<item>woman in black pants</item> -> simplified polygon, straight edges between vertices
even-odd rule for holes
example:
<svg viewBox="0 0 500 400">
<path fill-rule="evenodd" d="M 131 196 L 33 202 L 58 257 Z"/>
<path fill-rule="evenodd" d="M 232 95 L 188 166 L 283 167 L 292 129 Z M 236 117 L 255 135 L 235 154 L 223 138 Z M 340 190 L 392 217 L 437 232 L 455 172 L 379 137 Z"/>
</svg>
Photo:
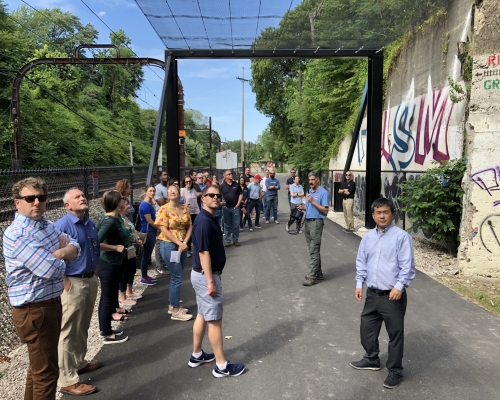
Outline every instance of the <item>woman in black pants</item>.
<svg viewBox="0 0 500 400">
<path fill-rule="evenodd" d="M 98 310 L 98 317 L 101 334 L 104 338 L 104 344 L 112 344 L 125 342 L 129 338 L 121 332 L 113 331 L 111 325 L 111 320 L 127 320 L 119 311 L 125 312 L 125 310 L 119 308 L 118 297 L 117 297 L 119 285 L 123 271 L 121 265 L 124 257 L 125 245 L 127 237 L 125 232 L 118 218 L 119 213 L 125 205 L 125 198 L 117 191 L 113 190 L 105 193 L 102 202 L 103 207 L 106 212 L 97 225 L 99 239 L 101 246 L 100 258 L 98 270 L 98 274 L 101 286 L 101 295 Z"/>
</svg>

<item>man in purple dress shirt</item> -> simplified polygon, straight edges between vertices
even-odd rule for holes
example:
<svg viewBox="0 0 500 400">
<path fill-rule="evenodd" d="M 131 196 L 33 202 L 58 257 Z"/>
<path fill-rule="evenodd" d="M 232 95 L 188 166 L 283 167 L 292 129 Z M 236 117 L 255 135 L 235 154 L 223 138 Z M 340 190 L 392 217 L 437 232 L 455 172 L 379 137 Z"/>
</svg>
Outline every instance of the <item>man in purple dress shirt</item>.
<svg viewBox="0 0 500 400">
<path fill-rule="evenodd" d="M 366 300 L 361 316 L 361 325 L 360 329 L 361 341 L 365 354 L 360 361 L 354 361 L 350 364 L 353 368 L 363 370 L 380 370 L 379 347 L 378 334 L 384 321 L 389 338 L 388 353 L 386 368 L 390 371 L 382 386 L 388 388 L 395 388 L 401 380 L 403 368 L 402 364 L 404 343 L 404 319 L 407 301 L 406 289 L 412 281 L 415 275 L 415 265 L 412 238 L 407 232 L 392 224 L 395 216 L 395 208 L 391 200 L 383 198 L 374 201 L 371 207 L 373 219 L 378 226 L 363 237 L 359 247 L 356 262 L 356 283 L 355 298 L 360 302 L 363 295 L 363 285 L 366 281 L 367 287 Z"/>
</svg>

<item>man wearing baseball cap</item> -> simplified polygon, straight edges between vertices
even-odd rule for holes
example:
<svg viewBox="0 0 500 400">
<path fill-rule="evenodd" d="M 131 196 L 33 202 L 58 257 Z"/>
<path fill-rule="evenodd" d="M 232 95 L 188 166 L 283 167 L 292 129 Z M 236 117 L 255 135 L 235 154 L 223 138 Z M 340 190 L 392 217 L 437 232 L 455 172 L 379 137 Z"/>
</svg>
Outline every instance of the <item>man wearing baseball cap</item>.
<svg viewBox="0 0 500 400">
<path fill-rule="evenodd" d="M 262 228 L 259 223 L 259 219 L 261 210 L 262 193 L 263 194 L 260 182 L 262 178 L 258 173 L 253 178 L 253 182 L 248 184 L 249 195 L 249 199 L 246 208 L 248 217 L 249 229 L 251 233 L 253 230 L 251 218 L 251 212 L 255 207 L 255 228 Z"/>
</svg>

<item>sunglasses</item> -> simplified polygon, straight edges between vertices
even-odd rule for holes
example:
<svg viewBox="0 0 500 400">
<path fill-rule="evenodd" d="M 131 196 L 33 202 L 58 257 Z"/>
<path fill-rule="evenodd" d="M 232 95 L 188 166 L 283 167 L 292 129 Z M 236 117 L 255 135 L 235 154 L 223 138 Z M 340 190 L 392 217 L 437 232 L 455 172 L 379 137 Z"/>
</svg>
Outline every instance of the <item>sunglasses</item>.
<svg viewBox="0 0 500 400">
<path fill-rule="evenodd" d="M 190 180 L 186 180 L 185 183 L 192 183 L 192 181 Z"/>
<path fill-rule="evenodd" d="M 346 173 L 346 176 L 350 176 L 352 175 L 348 173 L 347 175 Z"/>
<path fill-rule="evenodd" d="M 24 200 L 28 203 L 34 203 L 36 198 L 37 200 L 38 198 L 39 202 L 45 202 L 49 196 L 44 194 L 45 195 L 33 195 L 17 197 L 17 199 Z"/>
<path fill-rule="evenodd" d="M 222 197 L 222 195 L 220 194 L 211 193 L 207 193 L 205 196 L 205 197 L 208 196 L 213 199 L 214 198 L 221 199 Z"/>
</svg>

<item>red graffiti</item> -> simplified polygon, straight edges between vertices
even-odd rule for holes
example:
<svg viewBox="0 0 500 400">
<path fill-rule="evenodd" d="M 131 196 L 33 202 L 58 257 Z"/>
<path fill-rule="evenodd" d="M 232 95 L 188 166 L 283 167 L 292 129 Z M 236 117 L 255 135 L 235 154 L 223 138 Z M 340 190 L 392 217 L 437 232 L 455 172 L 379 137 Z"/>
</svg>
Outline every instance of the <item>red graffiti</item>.
<svg viewBox="0 0 500 400">
<path fill-rule="evenodd" d="M 441 89 L 432 93 L 432 104 L 426 103 L 425 95 L 421 98 L 417 129 L 416 142 L 415 162 L 422 166 L 427 155 L 433 148 L 433 160 L 438 161 L 449 160 L 448 142 L 447 138 L 448 134 L 448 128 L 454 103 L 451 103 L 451 109 L 448 115 L 448 119 L 445 125 L 446 127 L 444 132 L 445 138 L 445 152 L 439 150 L 440 137 L 442 122 L 448 102 L 448 94 Z M 423 153 L 420 152 L 420 142 L 423 141 Z M 440 99 L 443 95 L 444 99 Z"/>
<path fill-rule="evenodd" d="M 500 65 L 500 54 L 496 55 L 489 55 L 487 61 L 488 68 L 490 66 L 495 66 Z"/>
</svg>

